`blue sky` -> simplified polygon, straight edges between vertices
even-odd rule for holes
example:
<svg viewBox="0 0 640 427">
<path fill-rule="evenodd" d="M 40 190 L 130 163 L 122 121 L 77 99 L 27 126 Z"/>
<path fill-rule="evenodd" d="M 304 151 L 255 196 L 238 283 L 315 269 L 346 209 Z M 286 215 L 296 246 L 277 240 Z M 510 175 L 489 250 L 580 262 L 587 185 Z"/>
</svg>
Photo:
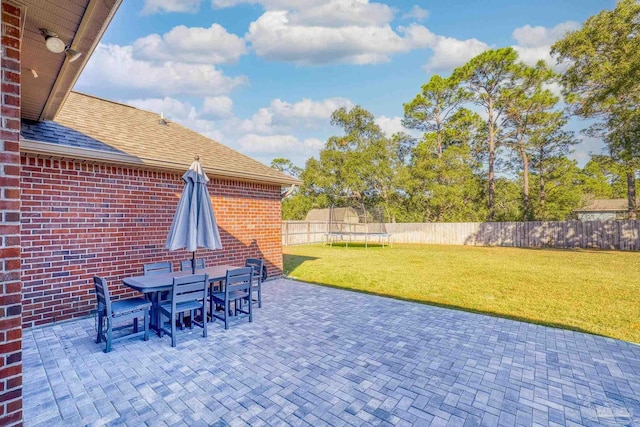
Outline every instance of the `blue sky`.
<svg viewBox="0 0 640 427">
<path fill-rule="evenodd" d="M 588 17 L 605 8 L 615 8 L 615 0 L 452 0 L 446 1 L 288 0 L 128 0 L 123 3 L 76 85 L 76 90 L 158 112 L 266 164 L 276 157 L 285 157 L 300 166 L 323 147 L 328 137 L 341 131 L 329 125 L 329 116 L 336 108 L 358 104 L 372 112 L 383 129 L 390 134 L 400 130 L 404 103 L 409 102 L 433 74 L 448 75 L 454 68 L 486 49 L 513 45 L 526 63 L 545 59 L 556 65 L 549 55 L 549 46 L 567 31 L 578 28 Z M 585 138 L 573 155 L 582 166 L 590 152 L 600 153 L 601 143 Z M 576 118 L 570 122 L 571 129 L 578 130 L 587 125 Z"/>
</svg>

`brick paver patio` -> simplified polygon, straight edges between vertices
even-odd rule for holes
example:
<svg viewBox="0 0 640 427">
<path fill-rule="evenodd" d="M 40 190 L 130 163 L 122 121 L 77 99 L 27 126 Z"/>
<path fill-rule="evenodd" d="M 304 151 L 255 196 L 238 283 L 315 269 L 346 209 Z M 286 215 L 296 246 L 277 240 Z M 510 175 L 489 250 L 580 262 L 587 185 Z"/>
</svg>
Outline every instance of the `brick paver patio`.
<svg viewBox="0 0 640 427">
<path fill-rule="evenodd" d="M 640 346 L 622 341 L 492 317 L 317 286 L 282 279 L 265 283 L 263 309 L 257 310 L 254 323 L 236 322 L 226 333 L 219 322 L 211 324 L 206 340 L 197 328 L 179 335 L 177 348 L 171 348 L 169 338 L 153 336 L 149 342 L 130 340 L 114 344 L 114 351 L 105 355 L 94 342 L 94 318 L 24 331 L 24 413 L 26 425 L 202 425 L 445 425 L 449 426 L 578 425 L 640 425 Z"/>
</svg>

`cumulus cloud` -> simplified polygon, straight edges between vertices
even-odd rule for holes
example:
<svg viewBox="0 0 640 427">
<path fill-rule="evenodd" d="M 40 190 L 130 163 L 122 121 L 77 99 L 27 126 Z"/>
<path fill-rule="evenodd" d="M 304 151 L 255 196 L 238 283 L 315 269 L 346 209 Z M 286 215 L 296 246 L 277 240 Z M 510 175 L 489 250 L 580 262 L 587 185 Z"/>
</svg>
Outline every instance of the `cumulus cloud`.
<svg viewBox="0 0 640 427">
<path fill-rule="evenodd" d="M 155 98 L 135 99 L 126 101 L 126 103 L 140 109 L 157 113 L 162 114 L 165 118 L 178 121 L 193 119 L 196 117 L 196 108 L 187 102 L 182 102 L 174 98 L 168 97 L 162 98 Z"/>
<path fill-rule="evenodd" d="M 429 14 L 428 10 L 424 9 L 417 5 L 414 5 L 412 9 L 407 13 L 405 13 L 402 17 L 406 19 L 414 19 L 418 21 L 422 21 L 428 18 Z"/>
<path fill-rule="evenodd" d="M 318 101 L 307 99 L 294 103 L 290 103 L 277 99 L 272 101 L 269 108 L 273 113 L 274 117 L 281 122 L 287 122 L 303 120 L 327 121 L 333 112 L 338 109 L 343 107 L 351 109 L 354 105 L 349 99 L 337 97 Z"/>
<path fill-rule="evenodd" d="M 292 23 L 298 25 L 332 27 L 338 27 L 348 25 L 358 25 L 362 26 L 387 24 L 394 18 L 394 10 L 386 4 L 374 2 L 367 0 L 213 0 L 212 5 L 219 8 L 230 7 L 242 4 L 260 4 L 268 11 L 290 11 L 290 18 Z"/>
<path fill-rule="evenodd" d="M 303 25 L 292 20 L 289 11 L 267 11 L 257 20 L 251 23 L 245 38 L 252 43 L 253 48 L 257 55 L 268 59 L 291 62 L 301 65 L 336 63 L 373 64 L 388 61 L 391 55 L 426 46 L 410 32 L 405 35 L 406 28 L 399 28 L 400 33 L 393 30 L 389 24 L 360 26 L 356 25 L 347 25 L 342 27 L 311 25 Z"/>
<path fill-rule="evenodd" d="M 217 97 L 205 97 L 200 115 L 203 117 L 208 117 L 216 119 L 222 119 L 227 118 L 232 116 L 233 112 L 233 101 L 229 97 L 223 96 Z"/>
<path fill-rule="evenodd" d="M 392 117 L 380 116 L 375 119 L 375 122 L 388 137 L 390 137 L 396 133 L 401 132 L 407 132 L 407 130 L 402 124 L 402 117 Z"/>
<path fill-rule="evenodd" d="M 274 134 L 285 131 L 294 127 L 312 129 L 328 123 L 331 115 L 336 109 L 343 107 L 350 108 L 355 105 L 349 100 L 344 98 L 331 98 L 323 100 L 317 101 L 305 99 L 295 103 L 289 103 L 275 98 L 268 107 L 261 108 L 249 119 L 244 120 L 238 127 L 247 133 L 251 133 Z"/>
<path fill-rule="evenodd" d="M 238 144 L 241 151 L 251 153 L 261 153 L 276 154 L 289 151 L 294 152 L 315 152 L 323 147 L 324 143 L 318 139 L 312 138 L 301 140 L 292 135 L 271 135 L 267 136 L 254 134 L 247 134 L 239 139 Z"/>
<path fill-rule="evenodd" d="M 102 88 L 109 87 L 109 91 L 124 92 L 132 90 L 139 94 L 149 94 L 153 96 L 194 95 L 215 96 L 228 93 L 237 87 L 248 82 L 245 77 L 228 77 L 212 65 L 183 63 L 170 61 L 159 63 L 135 59 L 132 46 L 123 46 L 107 44 L 100 44 L 95 51 L 85 69 L 78 83 L 79 88 L 92 90 L 96 88 Z"/>
<path fill-rule="evenodd" d="M 198 11 L 201 1 L 202 0 L 144 0 L 144 4 L 140 14 L 145 15 L 166 12 L 171 12 L 194 13 Z"/>
<path fill-rule="evenodd" d="M 512 38 L 517 41 L 517 45 L 513 46 L 518 53 L 522 61 L 533 66 L 538 60 L 545 60 L 551 66 L 557 69 L 559 68 L 555 66 L 556 62 L 550 55 L 551 45 L 557 40 L 563 37 L 567 32 L 575 30 L 580 27 L 579 23 L 572 21 L 567 21 L 550 28 L 539 26 L 534 27 L 527 25 L 515 29 L 512 34 Z"/>
<path fill-rule="evenodd" d="M 448 70 L 464 64 L 469 60 L 491 47 L 487 44 L 474 38 L 463 40 L 453 38 L 434 34 L 425 27 L 417 25 L 412 25 L 407 28 L 406 33 L 409 39 L 413 40 L 414 44 L 422 46 L 425 45 L 432 50 L 432 55 L 424 67 L 426 71 L 435 71 Z"/>
<path fill-rule="evenodd" d="M 163 35 L 153 34 L 138 39 L 132 44 L 134 58 L 152 61 L 173 61 L 193 63 L 212 64 L 231 63 L 236 61 L 248 51 L 243 39 L 233 34 L 228 33 L 224 27 L 214 23 L 209 28 L 178 26 Z"/>
</svg>

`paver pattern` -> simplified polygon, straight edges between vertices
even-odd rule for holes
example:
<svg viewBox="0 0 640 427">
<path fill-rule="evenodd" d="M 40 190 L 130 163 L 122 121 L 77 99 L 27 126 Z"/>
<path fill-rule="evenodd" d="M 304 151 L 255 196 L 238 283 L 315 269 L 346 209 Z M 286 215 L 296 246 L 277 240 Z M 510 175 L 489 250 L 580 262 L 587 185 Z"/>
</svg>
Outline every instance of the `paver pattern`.
<svg viewBox="0 0 640 427">
<path fill-rule="evenodd" d="M 147 342 L 135 339 L 116 343 L 112 352 L 105 355 L 102 346 L 94 343 L 96 321 L 92 318 L 24 331 L 24 414 L 26 426 L 77 425 L 183 425 L 194 426 L 277 425 L 346 426 L 377 425 L 487 426 L 572 425 L 640 425 L 640 345 L 607 338 L 487 316 L 279 279 L 265 283 L 263 309 L 257 309 L 253 324 L 244 319 L 235 320 L 226 333 L 219 321 L 210 325 L 208 338 L 203 338 L 199 327 L 179 334 L 177 348 L 170 348 L 170 338 L 154 336 Z"/>
</svg>

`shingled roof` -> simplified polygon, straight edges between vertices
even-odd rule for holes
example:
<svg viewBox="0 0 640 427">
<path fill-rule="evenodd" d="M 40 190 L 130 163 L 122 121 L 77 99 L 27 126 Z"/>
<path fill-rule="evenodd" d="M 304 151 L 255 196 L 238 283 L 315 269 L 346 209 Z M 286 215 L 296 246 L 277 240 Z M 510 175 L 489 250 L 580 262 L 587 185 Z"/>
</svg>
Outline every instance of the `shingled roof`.
<svg viewBox="0 0 640 427">
<path fill-rule="evenodd" d="M 616 199 L 594 199 L 588 202 L 583 208 L 576 210 L 576 212 L 619 212 L 628 210 L 628 199 L 624 198 L 620 198 Z"/>
<path fill-rule="evenodd" d="M 42 150 L 50 149 L 52 155 L 63 155 L 67 157 L 82 155 L 85 159 L 92 153 L 99 159 L 111 159 L 119 163 L 143 165 L 172 170 L 185 170 L 197 154 L 208 175 L 212 176 L 278 184 L 300 184 L 299 180 L 279 172 L 232 149 L 172 121 L 161 121 L 158 114 L 115 102 L 72 91 L 54 121 L 37 122 L 26 120 L 22 121 L 21 137 L 25 140 L 24 150 L 44 154 Z M 47 144 L 28 144 L 29 140 Z"/>
</svg>

